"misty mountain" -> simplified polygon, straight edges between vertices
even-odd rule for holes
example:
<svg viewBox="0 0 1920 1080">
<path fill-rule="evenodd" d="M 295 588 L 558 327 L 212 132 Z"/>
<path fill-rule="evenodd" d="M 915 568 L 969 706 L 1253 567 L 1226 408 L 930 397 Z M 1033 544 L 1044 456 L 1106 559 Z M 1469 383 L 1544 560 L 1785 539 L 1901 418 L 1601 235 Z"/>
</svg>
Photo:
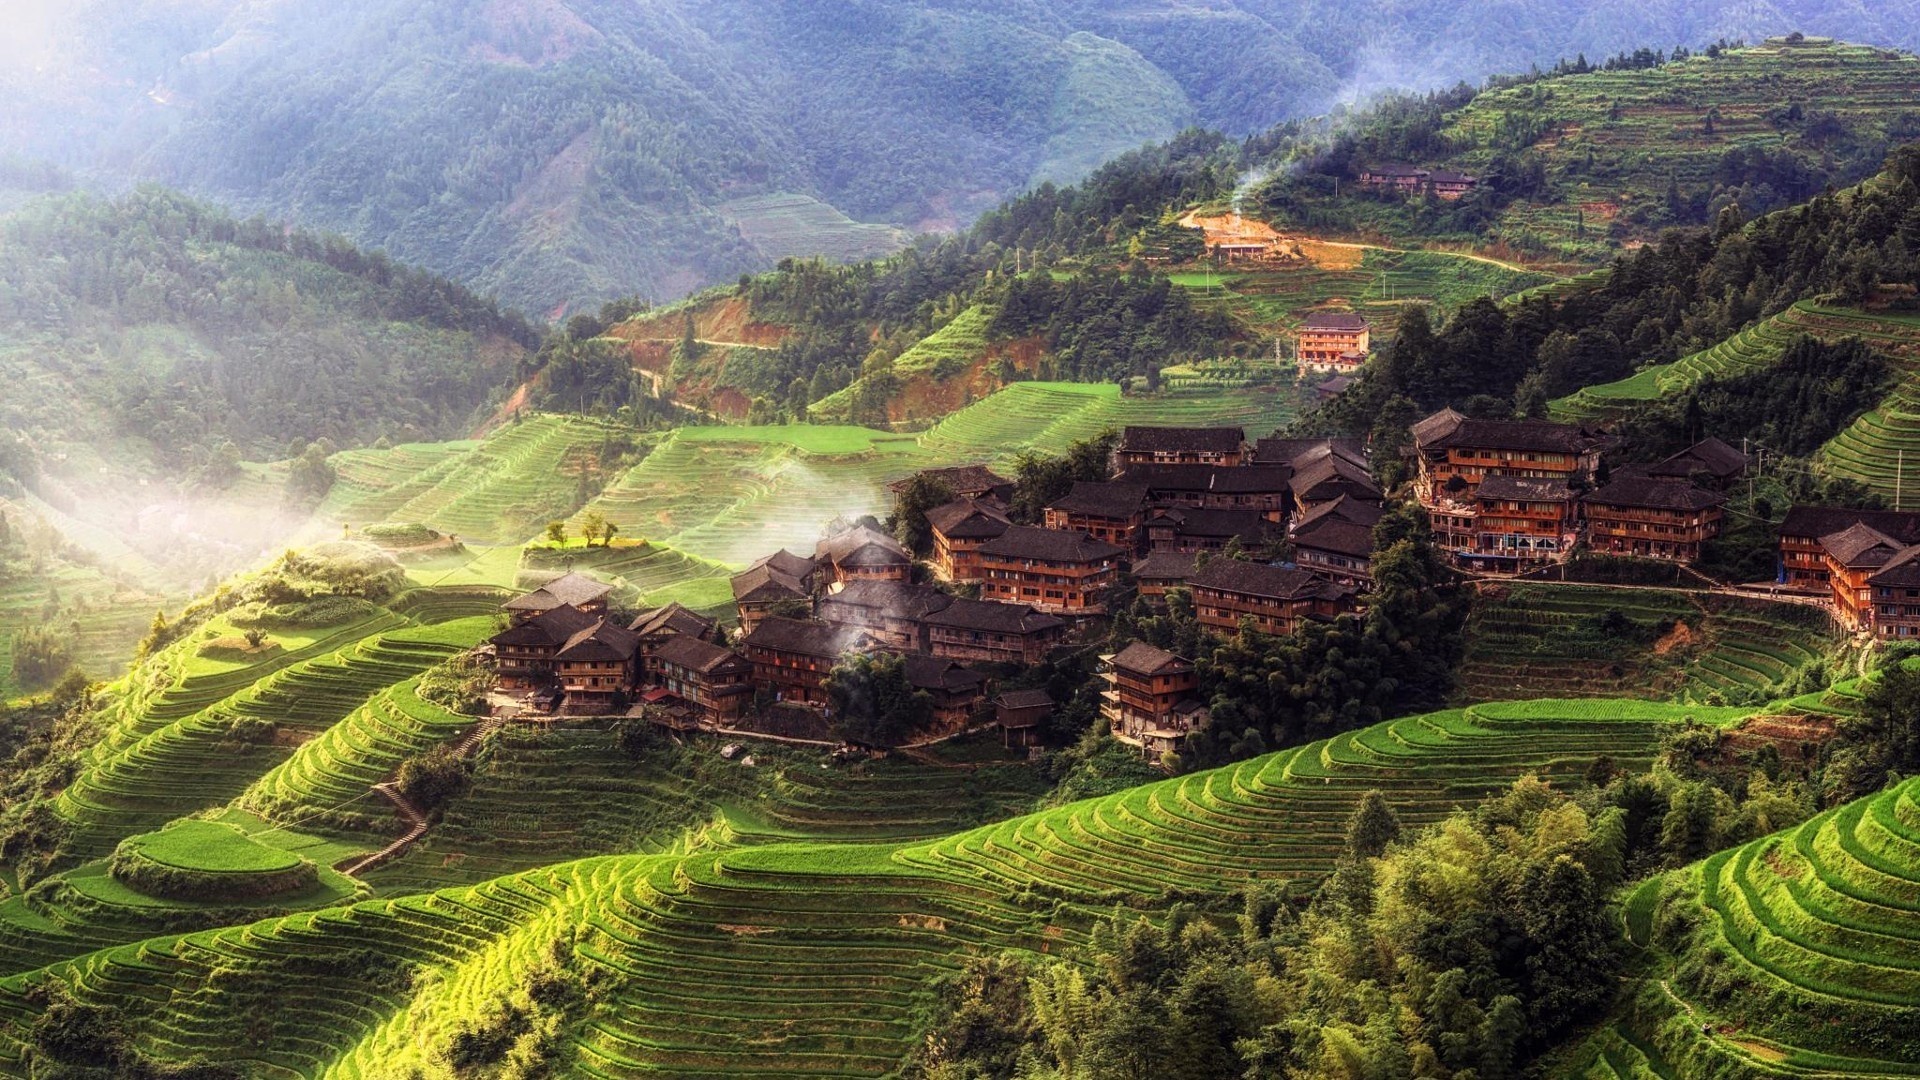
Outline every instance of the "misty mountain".
<svg viewBox="0 0 1920 1080">
<path fill-rule="evenodd" d="M 0 155 L 54 162 L 97 186 L 155 179 L 249 212 L 334 230 L 547 315 L 624 293 L 668 298 L 803 251 L 860 257 L 898 246 L 907 231 L 950 229 L 1033 183 L 1076 180 L 1101 160 L 1195 123 L 1240 135 L 1392 85 L 1440 85 L 1563 56 L 1801 30 L 1876 43 L 1914 44 L 1914 4 L 1650 0 L 1423 5 L 1317 0 L 863 0 L 829 5 L 791 0 L 341 0 L 323 5 L 230 0 L 26 0 L 0 53 Z"/>
</svg>

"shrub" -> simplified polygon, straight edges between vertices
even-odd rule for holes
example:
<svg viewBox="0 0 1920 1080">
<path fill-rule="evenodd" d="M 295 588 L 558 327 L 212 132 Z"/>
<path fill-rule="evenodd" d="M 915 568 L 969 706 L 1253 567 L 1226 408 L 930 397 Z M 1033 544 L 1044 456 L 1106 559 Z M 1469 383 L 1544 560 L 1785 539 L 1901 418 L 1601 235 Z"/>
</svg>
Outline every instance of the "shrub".
<svg viewBox="0 0 1920 1080">
<path fill-rule="evenodd" d="M 421 676 L 416 691 L 419 698 L 454 712 L 469 715 L 484 715 L 488 710 L 486 698 L 496 682 L 495 672 L 472 653 L 464 653 L 429 670 Z"/>
<path fill-rule="evenodd" d="M 423 546 L 438 541 L 443 534 L 423 524 L 416 523 L 371 524 L 361 530 L 362 537 L 385 548 L 403 548 Z"/>
</svg>

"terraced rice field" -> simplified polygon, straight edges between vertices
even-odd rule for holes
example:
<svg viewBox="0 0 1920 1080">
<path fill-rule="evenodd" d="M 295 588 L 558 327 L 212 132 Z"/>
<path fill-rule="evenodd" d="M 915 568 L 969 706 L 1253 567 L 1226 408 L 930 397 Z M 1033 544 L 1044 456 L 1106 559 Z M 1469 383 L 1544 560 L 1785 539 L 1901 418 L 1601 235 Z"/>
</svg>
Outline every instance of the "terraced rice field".
<svg viewBox="0 0 1920 1080">
<path fill-rule="evenodd" d="M 1650 971 L 1625 1018 L 1597 1039 L 1587 1076 L 1633 1076 L 1614 1063 L 1644 1064 L 1657 1075 L 1868 1078 L 1920 1076 L 1920 1033 L 1913 1020 L 1920 1007 L 1920 780 L 1910 780 L 1823 814 L 1793 829 L 1708 858 L 1695 866 L 1643 884 L 1628 903 L 1628 935 L 1654 952 Z"/>
<path fill-rule="evenodd" d="M 316 517 L 360 525 L 384 521 L 420 523 L 463 537 L 492 542 L 519 542 L 534 534 L 550 519 L 567 517 L 576 507 L 577 477 L 583 472 L 598 476 L 598 450 L 612 428 L 584 417 L 541 414 L 504 427 L 484 441 L 405 445 L 388 450 L 355 450 L 334 457 L 339 478 Z"/>
<path fill-rule="evenodd" d="M 828 203 L 801 194 L 779 193 L 737 199 L 717 205 L 716 211 L 739 229 L 742 235 L 771 262 L 788 256 L 809 257 L 821 256 L 835 261 L 848 262 L 885 257 L 907 246 L 913 239 L 909 230 L 893 225 L 856 222 Z"/>
<path fill-rule="evenodd" d="M 1487 706 L 1404 719 L 1279 753 L 923 843 L 783 843 L 697 854 L 610 857 L 570 863 L 458 888 L 123 946 L 0 982 L 0 1060 L 18 1061 L 33 1013 L 20 996 L 31 983 L 54 979 L 83 1001 L 108 1007 L 141 1049 L 167 1059 L 196 1054 L 245 1062 L 252 1076 L 388 1077 L 439 1052 L 460 1022 L 506 992 L 557 940 L 571 943 L 573 963 L 609 973 L 607 1000 L 571 1031 L 569 1075 L 594 1077 L 879 1076 L 893 1072 L 913 1040 L 928 981 L 976 946 L 1054 952 L 1081 939 L 1093 916 L 1130 897 L 1151 901 L 1170 887 L 1218 893 L 1260 879 L 1307 887 L 1333 867 L 1347 817 L 1367 789 L 1385 790 L 1406 822 L 1425 824 L 1532 771 L 1571 784 L 1602 753 L 1629 767 L 1647 765 L 1660 732 L 1683 714 L 1729 723 L 1740 711 L 1628 703 L 1545 702 Z M 415 972 L 409 979 L 364 957 L 393 957 Z M 304 993 L 282 992 L 297 977 Z"/>
<path fill-rule="evenodd" d="M 1468 631 L 1469 648 L 1457 691 L 1466 700 L 1517 699 L 1543 695 L 1698 700 L 1716 693 L 1732 701 L 1775 695 L 1806 665 L 1822 658 L 1830 649 L 1831 629 L 1823 612 L 1815 609 L 1694 593 L 1517 583 L 1500 586 L 1504 595 L 1483 594 L 1475 604 Z M 1616 610 L 1634 623 L 1639 640 L 1630 643 L 1602 628 L 1601 619 Z"/>
<path fill-rule="evenodd" d="M 16 685 L 13 670 L 13 636 L 23 628 L 49 627 L 65 634 L 72 646 L 75 665 L 97 678 L 112 676 L 125 668 L 157 607 L 176 608 L 180 600 L 128 585 L 94 567 L 48 557 L 43 568 L 18 577 L 0 577 L 0 701 L 41 688 Z M 26 518 L 17 515 L 11 518 L 17 528 Z M 56 611 L 50 619 L 46 613 L 50 606 Z"/>
<path fill-rule="evenodd" d="M 475 883 L 568 858 L 618 852 L 666 852 L 697 845 L 767 843 L 803 837 L 884 842 L 936 836 L 1022 811 L 1041 793 L 1042 782 L 1023 764 L 947 770 L 897 758 L 851 766 L 825 764 L 817 752 L 792 752 L 767 742 L 750 745 L 754 766 L 720 757 L 720 744 L 703 739 L 686 747 L 662 746 L 633 761 L 621 751 L 604 723 L 541 726 L 511 725 L 495 734 L 479 752 L 472 790 L 449 806 L 445 818 L 416 849 L 370 876 L 383 891 Z"/>
</svg>

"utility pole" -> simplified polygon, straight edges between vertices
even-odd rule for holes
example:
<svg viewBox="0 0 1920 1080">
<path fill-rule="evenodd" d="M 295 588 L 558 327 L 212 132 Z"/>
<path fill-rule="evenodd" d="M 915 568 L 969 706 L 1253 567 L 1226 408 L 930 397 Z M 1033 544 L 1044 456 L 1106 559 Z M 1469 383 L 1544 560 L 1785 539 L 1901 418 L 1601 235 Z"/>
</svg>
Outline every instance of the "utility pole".
<svg viewBox="0 0 1920 1080">
<path fill-rule="evenodd" d="M 1902 493 L 1904 466 L 1904 449 L 1900 447 L 1897 451 L 1895 509 L 1896 513 L 1902 509 Z"/>
</svg>

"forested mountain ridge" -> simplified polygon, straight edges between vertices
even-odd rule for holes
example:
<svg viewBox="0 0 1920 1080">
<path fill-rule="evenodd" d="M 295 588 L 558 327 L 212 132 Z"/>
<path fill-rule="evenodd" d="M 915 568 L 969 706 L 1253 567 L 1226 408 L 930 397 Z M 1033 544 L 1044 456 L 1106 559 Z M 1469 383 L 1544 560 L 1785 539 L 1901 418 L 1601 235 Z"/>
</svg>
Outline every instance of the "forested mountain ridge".
<svg viewBox="0 0 1920 1080">
<path fill-rule="evenodd" d="M 154 178 L 242 209 L 334 230 L 542 313 L 573 311 L 632 292 L 662 301 L 795 253 L 871 254 L 899 241 L 844 218 L 948 229 L 1039 180 L 1075 180 L 1097 161 L 1192 123 L 1243 134 L 1393 85 L 1433 86 L 1563 57 L 1803 30 L 1889 44 L 1912 44 L 1913 21 L 1888 12 L 1796 2 L 1756 9 L 1736 3 L 1542 4 L 1498 9 L 1235 0 L 1207 6 L 1077 0 L 850 4 L 573 0 L 494 0 L 482 5 L 356 0 L 321 7 L 208 0 L 97 0 L 57 11 L 0 55 L 0 151 L 61 162 L 94 183 Z"/>
</svg>

